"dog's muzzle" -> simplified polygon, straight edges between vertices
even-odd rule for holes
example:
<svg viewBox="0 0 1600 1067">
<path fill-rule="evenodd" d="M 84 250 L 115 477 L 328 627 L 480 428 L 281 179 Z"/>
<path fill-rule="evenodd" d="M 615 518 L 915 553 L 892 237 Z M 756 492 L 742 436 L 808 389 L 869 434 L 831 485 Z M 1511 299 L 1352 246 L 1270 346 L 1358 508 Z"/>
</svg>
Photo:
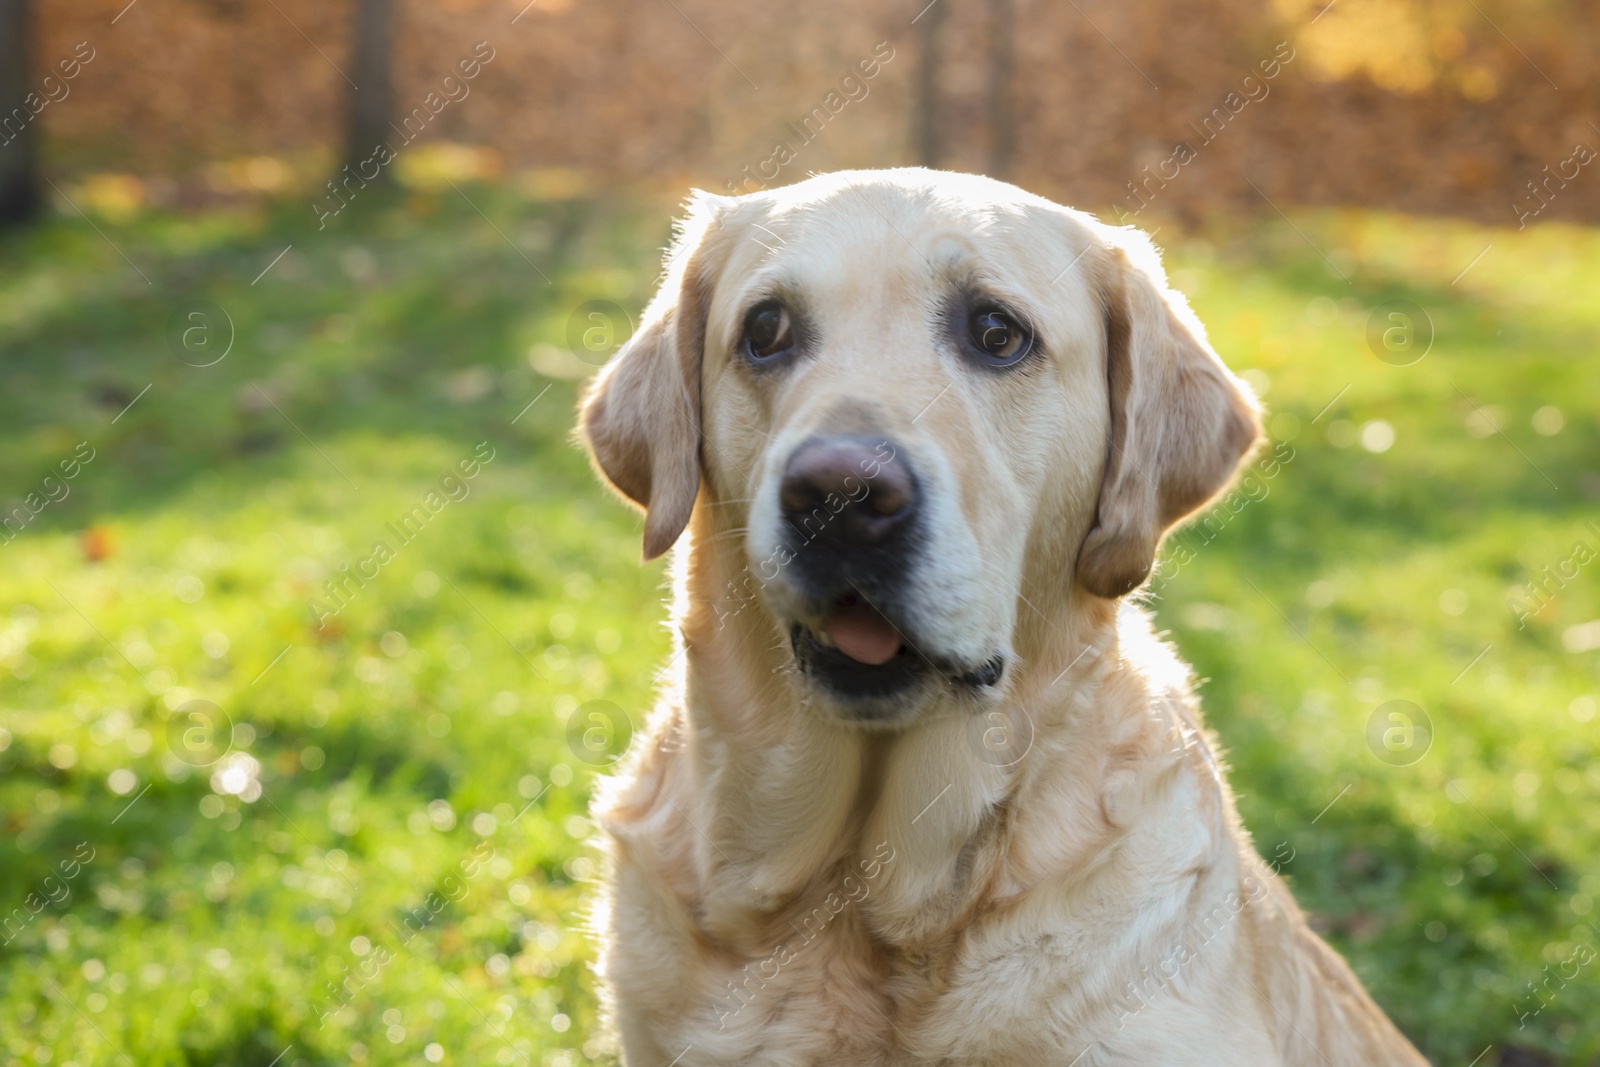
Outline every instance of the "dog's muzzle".
<svg viewBox="0 0 1600 1067">
<path fill-rule="evenodd" d="M 912 689 L 931 683 L 977 688 L 996 686 L 1005 666 L 999 655 L 977 666 L 948 662 L 921 649 L 915 633 L 915 606 L 906 602 L 910 577 L 925 543 L 923 488 L 904 450 L 888 439 L 866 435 L 812 437 L 797 447 L 786 463 L 778 493 L 792 556 L 790 583 L 807 603 L 806 617 L 790 626 L 791 643 L 800 668 L 839 699 L 854 706 L 863 720 L 896 718 L 896 703 Z"/>
</svg>

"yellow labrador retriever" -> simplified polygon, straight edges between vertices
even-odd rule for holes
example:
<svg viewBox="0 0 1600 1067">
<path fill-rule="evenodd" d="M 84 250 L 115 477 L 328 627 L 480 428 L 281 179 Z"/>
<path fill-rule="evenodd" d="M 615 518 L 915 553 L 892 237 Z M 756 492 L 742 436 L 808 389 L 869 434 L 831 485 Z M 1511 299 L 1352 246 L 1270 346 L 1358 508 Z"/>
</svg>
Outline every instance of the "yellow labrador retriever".
<svg viewBox="0 0 1600 1067">
<path fill-rule="evenodd" d="M 697 195 L 640 330 L 591 387 L 580 427 L 603 477 L 643 511 L 646 558 L 677 544 L 673 619 L 683 641 L 670 686 L 626 766 L 595 801 L 611 855 L 600 923 L 603 977 L 628 1067 L 711 1065 L 1361 1065 L 1425 1063 L 1316 934 L 1244 832 L 1181 663 L 1126 596 L 1144 582 L 1165 532 L 1225 488 L 1260 433 L 1254 398 L 1220 361 L 1145 237 L 983 177 L 911 169 L 838 173 L 739 198 Z"/>
</svg>

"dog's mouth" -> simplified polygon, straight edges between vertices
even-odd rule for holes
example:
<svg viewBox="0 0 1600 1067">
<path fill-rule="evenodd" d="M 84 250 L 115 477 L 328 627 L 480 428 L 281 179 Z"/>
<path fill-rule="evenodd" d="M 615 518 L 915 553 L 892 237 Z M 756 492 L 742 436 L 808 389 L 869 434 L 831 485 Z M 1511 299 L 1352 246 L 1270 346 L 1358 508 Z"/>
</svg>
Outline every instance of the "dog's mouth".
<svg viewBox="0 0 1600 1067">
<path fill-rule="evenodd" d="M 789 634 L 799 668 L 841 701 L 856 706 L 860 719 L 894 718 L 894 710 L 885 703 L 901 697 L 919 685 L 933 682 L 968 690 L 991 688 L 999 682 L 1005 668 L 1004 656 L 996 655 L 976 668 L 923 654 L 907 636 L 904 628 L 859 594 L 851 593 L 835 598 L 812 624 L 794 622 Z"/>
</svg>

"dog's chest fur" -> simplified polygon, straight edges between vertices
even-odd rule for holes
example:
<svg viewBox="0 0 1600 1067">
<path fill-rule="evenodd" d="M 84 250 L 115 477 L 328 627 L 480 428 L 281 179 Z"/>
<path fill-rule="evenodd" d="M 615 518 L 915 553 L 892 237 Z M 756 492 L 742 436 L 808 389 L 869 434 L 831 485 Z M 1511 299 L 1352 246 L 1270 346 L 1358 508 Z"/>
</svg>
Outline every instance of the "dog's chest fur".
<svg viewBox="0 0 1600 1067">
<path fill-rule="evenodd" d="M 1129 1001 L 1139 962 L 1165 952 L 1193 902 L 1237 884 L 1238 870 L 1216 846 L 1225 815 L 1207 755 L 1191 749 L 1171 717 L 1136 715 L 1113 735 L 1067 740 L 1045 730 L 1025 761 L 1003 768 L 973 757 L 972 724 L 953 717 L 888 742 L 844 735 L 799 717 L 780 734 L 737 746 L 697 734 L 680 719 L 657 723 L 656 744 L 602 804 L 600 816 L 615 840 L 604 967 L 631 1062 L 734 1064 L 1068 1063 L 1088 1046 L 1073 1034 L 1110 1031 L 1132 1053 L 1140 1033 L 1200 1007 L 1179 997 Z M 1235 931 L 1224 929 L 1206 954 L 1170 985 L 1179 990 L 1230 958 Z M 1122 1062 L 1106 1045 L 1084 1063 Z"/>
</svg>

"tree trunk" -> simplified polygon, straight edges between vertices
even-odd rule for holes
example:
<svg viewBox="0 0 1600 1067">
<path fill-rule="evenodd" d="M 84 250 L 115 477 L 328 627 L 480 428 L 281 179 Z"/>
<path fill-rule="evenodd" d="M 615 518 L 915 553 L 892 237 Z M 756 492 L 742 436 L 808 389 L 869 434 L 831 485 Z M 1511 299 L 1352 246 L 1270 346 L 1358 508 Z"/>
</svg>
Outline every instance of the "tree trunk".
<svg viewBox="0 0 1600 1067">
<path fill-rule="evenodd" d="M 351 77 L 356 85 L 348 92 L 349 108 L 345 162 L 352 171 L 360 171 L 362 164 L 372 159 L 379 145 L 390 141 L 393 131 L 391 127 L 394 94 L 392 80 L 393 0 L 358 0 Z M 379 166 L 376 181 L 389 181 L 388 168 Z"/>
<path fill-rule="evenodd" d="M 931 168 L 939 166 L 942 154 L 942 142 L 939 118 L 939 90 L 941 78 L 940 33 L 947 8 L 955 0 L 934 0 L 913 21 L 920 24 L 921 36 L 920 65 L 917 78 L 916 131 L 919 158 L 922 165 Z"/>
<path fill-rule="evenodd" d="M 989 172 L 991 176 L 1004 179 L 1009 177 L 1016 146 L 1015 114 L 1012 95 L 1013 91 L 1015 0 L 990 0 L 990 69 L 989 102 L 991 134 Z"/>
<path fill-rule="evenodd" d="M 31 35 L 30 0 L 0 0 L 0 226 L 21 224 L 36 216 L 41 206 L 37 169 L 38 131 L 34 115 L 23 102 L 30 92 L 31 63 Z"/>
</svg>

